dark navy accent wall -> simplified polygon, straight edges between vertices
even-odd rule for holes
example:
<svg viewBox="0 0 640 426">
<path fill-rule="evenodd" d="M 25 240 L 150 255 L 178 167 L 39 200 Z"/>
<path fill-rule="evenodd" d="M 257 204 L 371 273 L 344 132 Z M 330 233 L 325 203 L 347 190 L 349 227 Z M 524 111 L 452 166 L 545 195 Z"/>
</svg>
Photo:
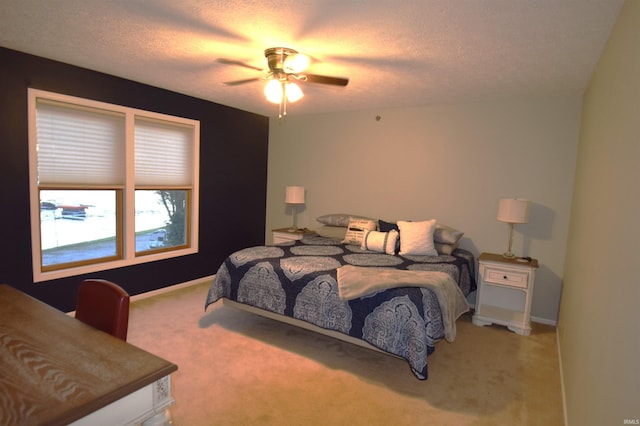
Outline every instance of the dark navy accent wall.
<svg viewBox="0 0 640 426">
<path fill-rule="evenodd" d="M 90 276 L 116 281 L 133 295 L 215 274 L 218 267 L 231 252 L 241 248 L 264 243 L 266 206 L 266 191 L 269 118 L 147 85 L 0 47 L 0 283 L 10 285 L 66 312 L 75 308 L 75 292 L 80 281 Z M 29 193 L 27 91 L 28 87 L 199 120 L 201 124 L 200 159 L 200 206 L 199 253 L 188 256 L 34 284 L 32 274 Z"/>
</svg>

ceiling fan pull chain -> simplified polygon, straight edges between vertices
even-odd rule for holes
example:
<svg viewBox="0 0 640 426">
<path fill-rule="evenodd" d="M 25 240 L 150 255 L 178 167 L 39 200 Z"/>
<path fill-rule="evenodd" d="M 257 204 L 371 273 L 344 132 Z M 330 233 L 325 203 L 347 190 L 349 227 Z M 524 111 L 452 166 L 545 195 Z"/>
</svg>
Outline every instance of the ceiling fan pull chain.
<svg viewBox="0 0 640 426">
<path fill-rule="evenodd" d="M 285 83 L 283 81 L 282 84 L 283 94 L 282 98 L 283 112 L 281 116 L 286 116 L 287 99 Z"/>
</svg>

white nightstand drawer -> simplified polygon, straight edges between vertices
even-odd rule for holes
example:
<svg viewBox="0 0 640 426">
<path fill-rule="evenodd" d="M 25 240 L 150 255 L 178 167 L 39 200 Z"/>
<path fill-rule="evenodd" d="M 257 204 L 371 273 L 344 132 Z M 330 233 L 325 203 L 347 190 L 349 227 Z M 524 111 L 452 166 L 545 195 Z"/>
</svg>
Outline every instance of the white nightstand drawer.
<svg viewBox="0 0 640 426">
<path fill-rule="evenodd" d="M 491 268 L 487 268 L 485 279 L 488 282 L 506 285 L 523 288 L 526 288 L 528 284 L 529 275 L 527 272 L 523 272 Z"/>
</svg>

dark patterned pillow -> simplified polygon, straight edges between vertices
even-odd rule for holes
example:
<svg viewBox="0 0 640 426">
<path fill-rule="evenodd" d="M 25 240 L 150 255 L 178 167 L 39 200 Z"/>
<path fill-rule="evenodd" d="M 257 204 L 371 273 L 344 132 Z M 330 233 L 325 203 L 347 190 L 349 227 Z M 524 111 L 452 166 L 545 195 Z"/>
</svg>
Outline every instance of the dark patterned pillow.
<svg viewBox="0 0 640 426">
<path fill-rule="evenodd" d="M 399 232 L 399 229 L 396 223 L 387 222 L 379 219 L 378 224 L 379 230 L 382 232 L 386 232 L 395 231 Z M 396 240 L 394 252 L 398 254 L 400 250 L 400 240 L 399 236 Z"/>
<path fill-rule="evenodd" d="M 388 222 L 381 220 L 378 221 L 379 229 L 382 232 L 390 232 L 388 231 L 394 230 L 399 231 L 399 229 L 396 223 Z"/>
</svg>

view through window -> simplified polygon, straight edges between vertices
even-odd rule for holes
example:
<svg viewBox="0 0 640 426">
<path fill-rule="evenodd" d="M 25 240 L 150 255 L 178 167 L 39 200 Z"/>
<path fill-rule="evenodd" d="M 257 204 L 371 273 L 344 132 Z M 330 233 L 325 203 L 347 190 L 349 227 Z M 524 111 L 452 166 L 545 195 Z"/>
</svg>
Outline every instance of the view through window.
<svg viewBox="0 0 640 426">
<path fill-rule="evenodd" d="M 118 253 L 116 236 L 117 224 L 115 191 L 105 190 L 42 190 L 40 203 L 42 262 L 44 266 L 115 257 Z M 136 253 L 141 253 L 186 245 L 186 224 L 185 220 L 186 208 L 186 191 L 153 191 L 141 190 L 136 192 L 135 201 L 135 241 Z"/>
<path fill-rule="evenodd" d="M 104 258 L 111 258 L 117 256 L 116 229 L 117 225 L 116 212 L 116 192 L 110 190 L 98 191 L 42 190 L 40 195 L 41 244 L 42 250 L 42 265 L 46 266 Z"/>
</svg>

